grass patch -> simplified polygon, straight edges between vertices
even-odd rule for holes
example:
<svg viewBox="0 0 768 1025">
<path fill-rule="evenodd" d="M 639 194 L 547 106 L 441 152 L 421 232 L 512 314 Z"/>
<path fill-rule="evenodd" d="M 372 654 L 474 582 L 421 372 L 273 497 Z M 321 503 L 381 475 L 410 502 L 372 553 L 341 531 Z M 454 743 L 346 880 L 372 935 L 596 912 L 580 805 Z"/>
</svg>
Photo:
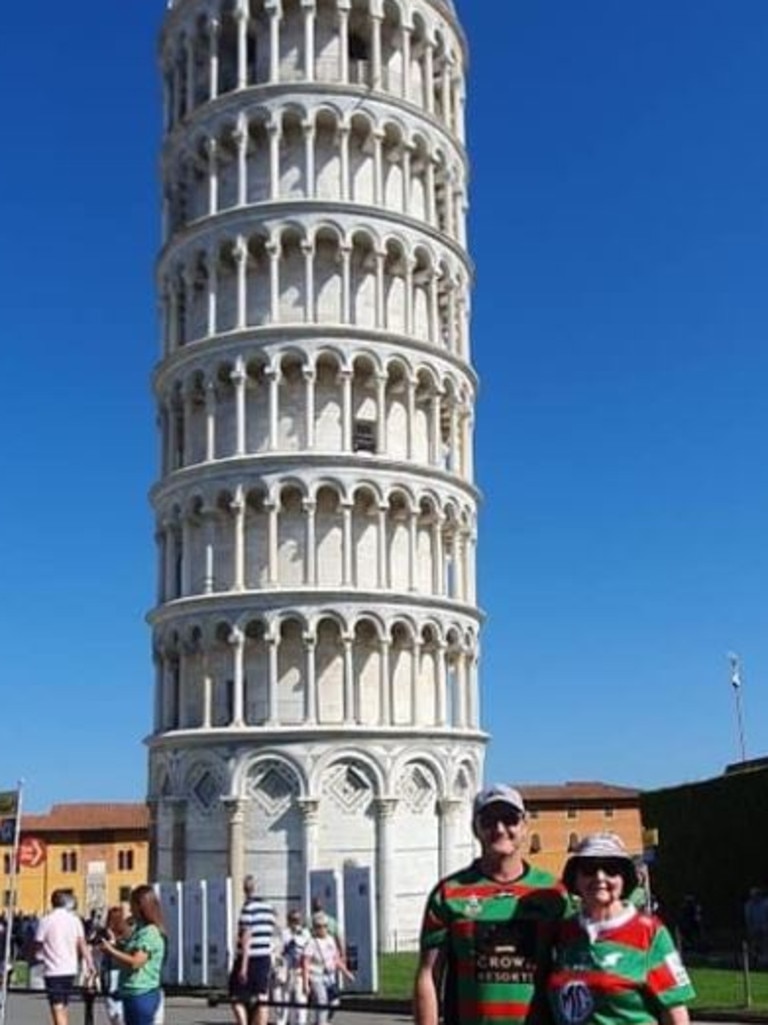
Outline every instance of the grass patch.
<svg viewBox="0 0 768 1025">
<path fill-rule="evenodd" d="M 381 955 L 379 959 L 379 995 L 390 998 L 410 998 L 413 988 L 413 983 L 418 957 L 416 951 Z"/>
<path fill-rule="evenodd" d="M 693 1007 L 734 1009 L 747 1007 L 743 972 L 734 970 L 696 967 L 689 969 L 697 995 Z M 749 978 L 751 993 L 751 1009 L 768 1012 L 768 973 L 752 971 Z"/>
<path fill-rule="evenodd" d="M 700 967 L 694 967 L 689 970 L 698 996 L 692 1007 L 733 1010 L 745 1007 L 744 977 L 742 971 Z M 380 997 L 410 999 L 418 956 L 415 952 L 381 955 L 379 962 Z M 753 1010 L 768 1012 L 768 972 L 751 972 L 750 982 Z"/>
</svg>

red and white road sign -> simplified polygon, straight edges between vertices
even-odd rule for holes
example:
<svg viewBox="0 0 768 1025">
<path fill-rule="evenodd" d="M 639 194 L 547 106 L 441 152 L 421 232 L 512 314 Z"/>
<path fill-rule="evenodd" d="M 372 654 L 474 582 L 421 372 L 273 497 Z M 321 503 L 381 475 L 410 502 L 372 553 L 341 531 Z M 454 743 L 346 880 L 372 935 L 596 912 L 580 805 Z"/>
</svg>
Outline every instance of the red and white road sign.
<svg viewBox="0 0 768 1025">
<path fill-rule="evenodd" d="M 21 867 L 36 868 L 43 864 L 46 859 L 46 846 L 43 840 L 36 837 L 22 837 L 20 841 L 18 861 Z"/>
</svg>

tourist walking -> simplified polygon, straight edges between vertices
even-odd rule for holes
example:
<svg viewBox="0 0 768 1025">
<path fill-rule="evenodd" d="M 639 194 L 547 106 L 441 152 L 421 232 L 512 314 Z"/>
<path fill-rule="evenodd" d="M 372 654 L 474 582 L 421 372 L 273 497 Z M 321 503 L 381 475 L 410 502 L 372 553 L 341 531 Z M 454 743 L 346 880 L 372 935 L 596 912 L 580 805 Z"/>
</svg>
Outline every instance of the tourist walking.
<svg viewBox="0 0 768 1025">
<path fill-rule="evenodd" d="M 237 950 L 229 981 L 229 989 L 236 1025 L 267 1025 L 268 1013 L 267 999 L 269 995 L 273 945 L 276 927 L 276 916 L 272 906 L 256 895 L 256 882 L 253 875 L 247 875 L 243 882 L 244 900 L 238 919 Z"/>
<path fill-rule="evenodd" d="M 308 960 L 309 986 L 312 1004 L 316 1007 L 314 1025 L 326 1025 L 332 1019 L 334 1007 L 338 1006 L 340 993 L 340 974 L 351 981 L 354 977 L 340 951 L 337 937 L 331 935 L 328 925 L 328 917 L 324 911 L 318 911 L 312 915 L 312 934 L 306 948 L 306 955 Z"/>
<path fill-rule="evenodd" d="M 441 1017 L 446 1025 L 497 1025 L 501 1017 L 509 1025 L 529 1021 L 534 998 L 534 981 L 545 965 L 547 948 L 546 925 L 560 919 L 568 908 L 564 890 L 551 874 L 528 864 L 522 856 L 527 842 L 526 810 L 519 790 L 499 783 L 479 793 L 474 800 L 472 826 L 481 846 L 481 856 L 468 866 L 439 881 L 428 898 L 421 933 L 421 953 L 414 986 L 414 1017 L 417 1025 L 436 1025 Z"/>
<path fill-rule="evenodd" d="M 68 1006 L 81 964 L 86 972 L 92 972 L 93 964 L 90 950 L 86 942 L 82 922 L 76 913 L 70 909 L 71 896 L 66 890 L 56 889 L 51 896 L 52 910 L 39 921 L 35 938 L 36 951 L 42 960 L 45 985 L 53 1025 L 68 1025 Z"/>
</svg>

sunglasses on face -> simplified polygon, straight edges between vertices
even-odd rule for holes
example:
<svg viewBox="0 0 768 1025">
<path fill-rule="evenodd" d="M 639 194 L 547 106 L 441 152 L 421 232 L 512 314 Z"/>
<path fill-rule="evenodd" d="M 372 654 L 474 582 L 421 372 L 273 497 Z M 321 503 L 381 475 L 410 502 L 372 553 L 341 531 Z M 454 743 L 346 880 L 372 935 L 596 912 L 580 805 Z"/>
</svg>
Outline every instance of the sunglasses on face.
<svg viewBox="0 0 768 1025">
<path fill-rule="evenodd" d="M 505 826 L 517 826 L 522 819 L 521 813 L 511 807 L 492 807 L 482 810 L 478 817 L 478 822 L 481 829 L 487 829 L 491 828 L 500 822 Z"/>
<path fill-rule="evenodd" d="M 619 859 L 609 859 L 586 859 L 578 864 L 578 871 L 586 876 L 595 876 L 600 869 L 607 876 L 623 876 L 625 866 L 623 861 Z"/>
</svg>

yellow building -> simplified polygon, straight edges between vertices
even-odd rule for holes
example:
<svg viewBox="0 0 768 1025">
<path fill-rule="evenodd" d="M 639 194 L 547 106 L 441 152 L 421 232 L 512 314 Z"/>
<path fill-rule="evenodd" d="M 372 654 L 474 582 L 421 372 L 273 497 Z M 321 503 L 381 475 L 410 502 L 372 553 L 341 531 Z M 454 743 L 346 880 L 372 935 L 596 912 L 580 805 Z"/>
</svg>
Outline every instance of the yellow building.
<svg viewBox="0 0 768 1025">
<path fill-rule="evenodd" d="M 631 854 L 641 854 L 643 847 L 639 790 L 597 782 L 568 782 L 561 785 L 523 785 L 519 787 L 527 807 L 529 836 L 526 860 L 559 876 L 569 853 L 580 839 L 589 833 L 610 831 L 620 836 Z"/>
<path fill-rule="evenodd" d="M 70 890 L 76 898 L 81 914 L 86 915 L 94 908 L 101 909 L 126 900 L 131 888 L 148 880 L 148 854 L 149 818 L 145 804 L 75 803 L 54 805 L 46 814 L 23 814 L 22 819 L 22 864 L 19 870 L 17 909 L 25 913 L 40 913 L 50 908 L 50 894 L 57 889 Z M 10 845 L 0 845 L 1 869 L 0 882 L 6 906 L 9 899 L 12 849 Z M 24 865 L 25 860 L 40 863 Z"/>
</svg>

